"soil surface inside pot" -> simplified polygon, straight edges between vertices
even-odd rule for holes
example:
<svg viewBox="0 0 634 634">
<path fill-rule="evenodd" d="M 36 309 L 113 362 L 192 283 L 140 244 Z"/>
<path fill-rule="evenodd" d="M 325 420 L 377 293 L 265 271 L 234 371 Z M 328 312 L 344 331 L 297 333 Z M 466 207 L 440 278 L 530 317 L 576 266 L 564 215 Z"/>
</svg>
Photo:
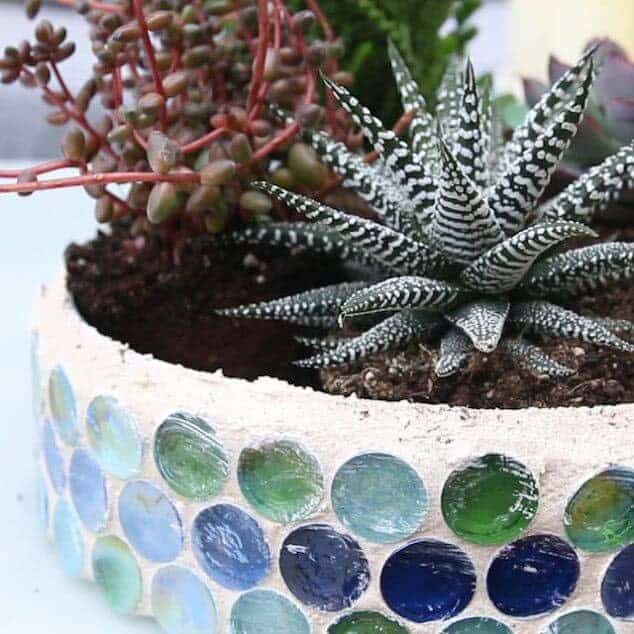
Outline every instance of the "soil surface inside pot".
<svg viewBox="0 0 634 634">
<path fill-rule="evenodd" d="M 82 316 L 102 333 L 125 343 L 141 353 L 151 353 L 157 358 L 207 372 L 222 368 L 226 376 L 252 379 L 266 374 L 300 385 L 311 385 L 335 394 L 355 394 L 365 398 L 453 404 L 461 406 L 503 408 L 573 406 L 634 402 L 634 355 L 572 341 L 538 342 L 545 352 L 578 371 L 571 378 L 554 380 L 539 378 L 519 368 L 505 353 L 477 354 L 462 374 L 442 380 L 433 373 L 438 351 L 416 344 L 403 351 L 376 355 L 358 364 L 316 372 L 298 369 L 291 361 L 311 355 L 292 336 L 317 334 L 306 329 L 279 322 L 228 319 L 215 315 L 212 309 L 271 299 L 346 279 L 340 264 L 303 253 L 289 255 L 285 250 L 244 247 L 223 248 L 203 242 L 194 243 L 183 251 L 180 265 L 174 266 L 155 243 L 149 243 L 139 252 L 133 246 L 126 228 L 120 226 L 84 245 L 71 245 L 67 251 L 68 287 Z M 578 303 L 565 305 L 580 312 L 634 321 L 634 287 L 613 289 L 582 298 Z M 613 238 L 634 240 L 634 227 L 614 233 L 612 228 L 601 232 Z"/>
</svg>

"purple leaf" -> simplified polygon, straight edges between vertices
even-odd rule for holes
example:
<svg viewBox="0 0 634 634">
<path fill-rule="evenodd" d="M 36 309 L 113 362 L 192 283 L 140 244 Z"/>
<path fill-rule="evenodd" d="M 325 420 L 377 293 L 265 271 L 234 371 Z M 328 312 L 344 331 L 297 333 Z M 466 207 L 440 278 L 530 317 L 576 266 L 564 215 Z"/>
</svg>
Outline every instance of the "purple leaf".
<svg viewBox="0 0 634 634">
<path fill-rule="evenodd" d="M 523 79 L 523 83 L 525 98 L 529 106 L 532 107 L 537 103 L 548 88 L 543 82 L 535 79 Z"/>
<path fill-rule="evenodd" d="M 634 97 L 634 65 L 627 60 L 617 56 L 611 56 L 606 58 L 604 65 L 596 80 L 595 87 L 599 99 L 604 105 L 611 100 L 618 97 Z"/>
<path fill-rule="evenodd" d="M 609 124 L 610 132 L 620 140 L 623 144 L 631 142 L 634 138 L 634 97 L 617 97 L 609 101 L 605 106 Z"/>
<path fill-rule="evenodd" d="M 553 55 L 550 55 L 549 59 L 548 68 L 549 79 L 551 84 L 555 83 L 559 79 L 569 70 L 570 70 L 571 66 L 564 63 Z"/>
</svg>

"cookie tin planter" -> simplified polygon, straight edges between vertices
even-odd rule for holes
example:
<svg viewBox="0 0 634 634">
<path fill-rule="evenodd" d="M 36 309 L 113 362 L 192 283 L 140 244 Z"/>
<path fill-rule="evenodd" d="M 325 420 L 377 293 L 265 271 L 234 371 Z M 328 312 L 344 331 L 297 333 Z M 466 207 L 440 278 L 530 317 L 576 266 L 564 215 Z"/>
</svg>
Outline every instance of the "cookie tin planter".
<svg viewBox="0 0 634 634">
<path fill-rule="evenodd" d="M 400 633 L 605 633 L 633 631 L 634 608 L 634 405 L 571 409 L 484 410 L 362 400 L 328 395 L 265 377 L 251 382 L 190 370 L 153 359 L 99 334 L 76 313 L 61 276 L 38 300 L 33 342 L 34 407 L 39 428 L 39 459 L 46 530 L 67 573 L 96 581 L 113 610 L 121 613 L 152 615 L 167 633 Z"/>
</svg>

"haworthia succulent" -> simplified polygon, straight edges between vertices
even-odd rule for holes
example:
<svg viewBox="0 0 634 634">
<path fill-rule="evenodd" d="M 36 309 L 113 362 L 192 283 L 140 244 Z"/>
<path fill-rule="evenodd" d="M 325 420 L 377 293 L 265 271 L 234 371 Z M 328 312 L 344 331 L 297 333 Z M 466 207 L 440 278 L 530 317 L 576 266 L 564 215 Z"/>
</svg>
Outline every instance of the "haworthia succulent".
<svg viewBox="0 0 634 634">
<path fill-rule="evenodd" d="M 442 338 L 440 344 L 440 352 L 438 360 L 435 367 L 435 373 L 442 378 L 450 376 L 458 372 L 467 362 L 474 351 L 473 344 L 467 335 L 460 329 L 455 327 L 448 330 Z"/>
<path fill-rule="evenodd" d="M 521 338 L 510 338 L 505 343 L 505 347 L 518 364 L 533 373 L 539 376 L 545 376 L 551 378 L 558 378 L 570 376 L 575 373 L 575 370 L 557 362 L 546 354 L 538 347 Z"/>
<path fill-rule="evenodd" d="M 464 304 L 455 310 L 446 313 L 446 318 L 468 336 L 477 350 L 488 353 L 496 349 L 501 338 L 510 308 L 510 302 L 506 299 L 486 299 Z"/>
</svg>

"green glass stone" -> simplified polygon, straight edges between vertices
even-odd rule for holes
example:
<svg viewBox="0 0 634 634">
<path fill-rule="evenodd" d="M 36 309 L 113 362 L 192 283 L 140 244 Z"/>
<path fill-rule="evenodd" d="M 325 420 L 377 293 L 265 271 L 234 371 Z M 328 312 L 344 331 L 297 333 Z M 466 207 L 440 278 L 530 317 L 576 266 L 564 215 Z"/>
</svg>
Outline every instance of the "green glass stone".
<svg viewBox="0 0 634 634">
<path fill-rule="evenodd" d="M 498 454 L 490 454 L 471 460 L 450 474 L 443 489 L 441 500 L 442 513 L 449 527 L 460 537 L 470 542 L 482 545 L 496 545 L 506 543 L 515 539 L 528 527 L 536 513 L 538 505 L 538 488 L 534 477 L 524 465 L 511 458 Z"/>
<path fill-rule="evenodd" d="M 471 617 L 456 621 L 442 630 L 440 634 L 512 634 L 512 630 L 504 624 L 494 619 L 485 617 Z"/>
<path fill-rule="evenodd" d="M 409 630 L 395 621 L 388 618 L 377 612 L 369 611 L 362 611 L 353 613 L 343 617 L 328 628 L 328 634 L 408 634 Z"/>
<path fill-rule="evenodd" d="M 238 466 L 238 479 L 242 493 L 255 510 L 265 517 L 275 522 L 286 523 L 303 519 L 310 515 L 318 505 L 323 495 L 324 483 L 320 467 L 316 459 L 296 443 L 288 440 L 280 440 L 245 449 L 241 453 Z"/>
<path fill-rule="evenodd" d="M 306 616 L 295 604 L 285 597 L 271 590 L 256 589 L 241 595 L 232 608 L 230 619 L 230 634 L 310 634 L 311 628 Z"/>
<path fill-rule="evenodd" d="M 589 610 L 578 610 L 564 615 L 558 618 L 544 629 L 542 630 L 541 634 L 615 634 L 615 630 L 607 618 L 596 612 Z"/>
<path fill-rule="evenodd" d="M 142 583 L 141 572 L 133 554 L 125 542 L 115 536 L 107 536 L 98 539 L 95 543 L 92 555 L 92 562 L 94 579 L 101 590 L 108 604 L 113 611 L 119 614 L 134 614 L 141 599 Z"/>
<path fill-rule="evenodd" d="M 154 457 L 156 465 L 163 478 L 174 491 L 189 499 L 198 500 L 205 500 L 219 493 L 229 475 L 229 462 L 225 449 L 219 441 L 213 428 L 205 419 L 182 412 L 171 414 L 159 427 L 154 438 Z"/>
<path fill-rule="evenodd" d="M 64 370 L 61 366 L 57 366 L 51 370 L 48 387 L 50 408 L 52 417 L 56 424 L 58 431 L 64 442 L 71 446 L 75 446 L 78 442 L 79 438 L 79 432 L 77 424 L 77 413 L 75 397 L 72 386 L 68 377 Z"/>
<path fill-rule="evenodd" d="M 568 536 L 572 542 L 582 550 L 595 553 L 613 551 L 634 542 L 634 469 L 622 467 L 613 467 L 602 472 L 586 481 L 577 491 L 567 505 L 564 518 L 564 523 Z"/>
</svg>

